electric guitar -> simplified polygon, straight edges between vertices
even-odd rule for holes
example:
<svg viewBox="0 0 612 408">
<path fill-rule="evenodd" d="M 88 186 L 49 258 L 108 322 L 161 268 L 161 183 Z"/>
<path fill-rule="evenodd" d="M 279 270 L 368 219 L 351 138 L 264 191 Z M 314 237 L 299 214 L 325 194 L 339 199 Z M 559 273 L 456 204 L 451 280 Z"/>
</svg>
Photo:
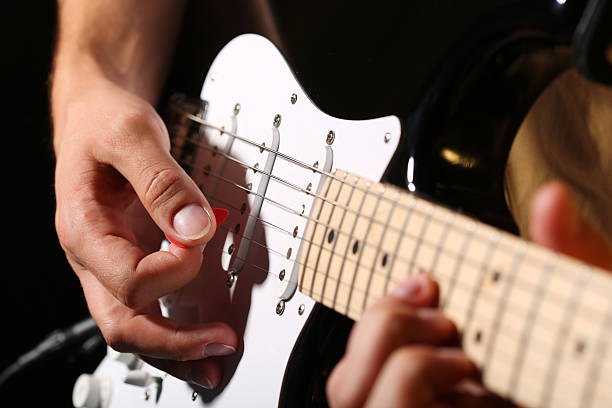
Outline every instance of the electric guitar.
<svg viewBox="0 0 612 408">
<path fill-rule="evenodd" d="M 205 79 L 199 100 L 179 95 L 172 99 L 167 119 L 174 156 L 201 188 L 213 207 L 229 208 L 230 214 L 204 250 L 205 265 L 194 283 L 159 300 L 166 315 L 181 322 L 224 320 L 243 337 L 238 354 L 227 359 L 224 383 L 212 392 L 182 382 L 140 361 L 136 356 L 110 351 L 93 375 L 84 374 L 76 381 L 73 398 L 76 407 L 323 406 L 325 376 L 341 354 L 352 321 L 358 319 L 364 310 L 412 273 L 430 273 L 441 287 L 441 308 L 459 327 L 465 351 L 483 370 L 486 387 L 525 406 L 583 407 L 612 406 L 612 275 L 518 239 L 513 233 L 499 181 L 509 146 L 524 114 L 543 87 L 571 62 L 561 45 L 578 22 L 559 5 L 559 29 L 516 31 L 504 41 L 485 41 L 453 55 L 408 114 L 356 120 L 333 117 L 317 108 L 276 45 L 260 35 L 247 34 L 236 37 L 218 53 Z M 489 131 L 492 160 L 476 156 L 472 145 Z M 479 138 L 456 143 L 470 129 L 478 128 Z M 419 159 L 433 150 L 439 160 L 427 162 Z M 536 74 L 532 71 L 534 60 L 547 62 Z M 451 197 L 462 212 L 446 208 Z M 526 87 L 507 87 L 520 77 Z M 478 176 L 467 181 L 461 177 L 469 170 Z M 465 59 L 477 51 L 481 59 Z M 546 25 L 554 25 L 556 17 L 551 17 Z"/>
</svg>

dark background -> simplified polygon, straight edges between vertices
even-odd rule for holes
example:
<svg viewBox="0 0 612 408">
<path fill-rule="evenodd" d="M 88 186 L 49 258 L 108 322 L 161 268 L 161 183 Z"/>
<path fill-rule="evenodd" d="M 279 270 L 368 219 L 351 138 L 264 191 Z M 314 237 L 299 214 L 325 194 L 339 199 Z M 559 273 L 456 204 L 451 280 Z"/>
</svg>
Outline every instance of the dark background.
<svg viewBox="0 0 612 408">
<path fill-rule="evenodd" d="M 64 328 L 89 315 L 78 280 L 68 265 L 55 234 L 54 225 L 53 160 L 47 91 L 55 29 L 55 2 L 51 0 L 34 2 L 8 2 L 3 7 L 0 28 L 2 47 L 0 78 L 2 123 L 4 146 L 4 190 L 2 194 L 4 205 L 4 267 L 1 273 L 3 314 L 1 337 L 0 369 L 4 369 L 20 355 L 29 350 L 56 328 Z M 71 407 L 72 384 L 81 371 L 91 371 L 102 347 L 98 344 L 93 360 L 78 347 L 27 369 L 0 388 L 0 406 Z"/>
</svg>

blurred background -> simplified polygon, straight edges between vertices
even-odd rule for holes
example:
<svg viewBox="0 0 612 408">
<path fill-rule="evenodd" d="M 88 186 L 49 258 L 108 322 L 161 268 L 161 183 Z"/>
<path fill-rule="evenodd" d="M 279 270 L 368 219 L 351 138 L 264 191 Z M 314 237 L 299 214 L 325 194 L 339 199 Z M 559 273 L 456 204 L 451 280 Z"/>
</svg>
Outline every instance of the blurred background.
<svg viewBox="0 0 612 408">
<path fill-rule="evenodd" d="M 0 28 L 1 54 L 0 59 L 2 139 L 8 144 L 2 147 L 4 154 L 3 167 L 5 189 L 2 195 L 4 203 L 4 265 L 0 280 L 3 289 L 2 300 L 4 316 L 1 334 L 0 370 L 3 370 L 21 355 L 31 349 L 48 334 L 57 328 L 64 328 L 89 315 L 78 280 L 67 263 L 55 235 L 54 224 L 53 159 L 47 88 L 54 38 L 56 9 L 54 0 L 40 0 L 35 2 L 7 2 L 3 7 Z M 105 351 L 104 345 L 99 337 L 84 345 L 72 348 L 48 360 L 35 364 L 6 382 L 0 389 L 0 407 L 16 406 L 71 407 L 72 384 L 81 372 L 93 370 Z"/>
</svg>

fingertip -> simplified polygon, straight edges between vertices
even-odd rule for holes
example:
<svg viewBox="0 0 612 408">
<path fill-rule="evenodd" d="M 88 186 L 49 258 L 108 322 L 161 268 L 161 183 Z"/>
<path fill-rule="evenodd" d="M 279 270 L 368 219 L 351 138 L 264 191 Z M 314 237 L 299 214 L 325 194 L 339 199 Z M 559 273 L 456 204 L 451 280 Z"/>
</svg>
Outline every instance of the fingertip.
<svg viewBox="0 0 612 408">
<path fill-rule="evenodd" d="M 433 307 L 437 305 L 439 291 L 437 283 L 424 273 L 419 273 L 411 277 L 397 286 L 393 291 L 391 295 L 414 306 L 423 307 Z"/>
</svg>

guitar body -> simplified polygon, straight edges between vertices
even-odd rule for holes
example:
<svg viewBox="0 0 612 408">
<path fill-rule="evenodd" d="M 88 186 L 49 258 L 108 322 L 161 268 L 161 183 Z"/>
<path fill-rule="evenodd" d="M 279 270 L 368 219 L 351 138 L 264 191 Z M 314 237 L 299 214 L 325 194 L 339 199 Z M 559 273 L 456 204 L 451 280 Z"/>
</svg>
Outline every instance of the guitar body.
<svg viewBox="0 0 612 408">
<path fill-rule="evenodd" d="M 404 5 L 363 2 L 329 6 L 310 5 L 310 35 L 306 35 L 298 13 L 279 3 L 272 8 L 277 18 L 281 41 L 274 42 L 255 34 L 238 35 L 217 53 L 198 95 L 206 104 L 176 98 L 168 123 L 173 142 L 173 154 L 204 191 L 212 206 L 230 209 L 230 215 L 205 249 L 205 266 L 193 284 L 161 300 L 168 316 L 183 322 L 225 320 L 237 330 L 243 342 L 236 356 L 227 360 L 224 384 L 214 392 L 191 386 L 145 364 L 135 368 L 149 379 L 137 385 L 123 380 L 133 369 L 109 354 L 94 373 L 102 380 L 106 394 L 104 406 L 213 407 L 258 406 L 325 406 L 324 379 L 342 353 L 352 321 L 320 305 L 297 289 L 308 216 L 314 211 L 314 202 L 325 182 L 325 175 L 339 168 L 369 179 L 398 185 L 432 201 L 443 203 L 509 232 L 516 229 L 505 204 L 502 180 L 506 157 L 522 119 L 544 87 L 571 64 L 569 44 L 586 2 L 526 1 L 460 3 L 452 1 Z M 183 46 L 179 59 L 198 45 Z M 183 80 L 184 88 L 193 87 L 194 80 Z M 172 87 L 181 82 L 176 74 Z"/>
</svg>

